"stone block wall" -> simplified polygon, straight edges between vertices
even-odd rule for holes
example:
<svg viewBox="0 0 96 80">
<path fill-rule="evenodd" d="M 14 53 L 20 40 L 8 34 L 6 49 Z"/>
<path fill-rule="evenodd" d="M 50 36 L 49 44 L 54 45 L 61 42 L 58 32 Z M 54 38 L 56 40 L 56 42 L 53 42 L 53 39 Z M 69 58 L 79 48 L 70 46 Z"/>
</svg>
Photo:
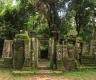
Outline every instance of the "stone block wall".
<svg viewBox="0 0 96 80">
<path fill-rule="evenodd" d="M 13 50 L 14 48 L 13 53 L 13 68 L 16 69 L 22 69 L 23 68 L 24 60 L 25 60 L 24 53 L 24 40 L 14 40 L 13 43 Z"/>
<path fill-rule="evenodd" d="M 90 47 L 90 54 L 96 54 L 96 40 L 91 40 Z"/>
<path fill-rule="evenodd" d="M 64 60 L 64 66 L 65 70 L 68 70 L 77 69 L 77 64 L 75 59 L 73 58 L 74 59 L 66 58 Z"/>
<path fill-rule="evenodd" d="M 58 44 L 56 47 L 57 61 L 57 70 L 61 70 L 62 71 L 66 70 L 77 69 L 77 63 L 75 57 L 74 58 L 75 52 L 75 47 L 71 45 L 72 46 L 66 45 L 62 45 Z"/>
</svg>

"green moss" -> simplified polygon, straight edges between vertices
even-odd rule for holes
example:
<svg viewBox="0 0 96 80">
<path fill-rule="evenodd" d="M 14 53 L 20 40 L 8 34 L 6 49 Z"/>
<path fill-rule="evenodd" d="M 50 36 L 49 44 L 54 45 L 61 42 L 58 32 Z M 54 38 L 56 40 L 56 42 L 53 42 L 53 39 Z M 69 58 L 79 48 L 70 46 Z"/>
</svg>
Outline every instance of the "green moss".
<svg viewBox="0 0 96 80">
<path fill-rule="evenodd" d="M 22 75 L 27 74 L 27 75 L 30 74 L 34 74 L 34 71 L 18 71 L 14 70 L 16 71 L 12 71 L 12 74 L 18 75 Z"/>
<path fill-rule="evenodd" d="M 74 49 L 74 46 L 72 44 L 68 44 L 67 48 L 68 46 L 68 49 Z"/>
<path fill-rule="evenodd" d="M 51 38 L 48 40 L 52 43 L 54 43 L 54 39 L 52 38 Z"/>
<path fill-rule="evenodd" d="M 70 30 L 67 34 L 67 36 L 71 37 L 70 36 L 76 37 L 77 35 L 77 31 L 75 30 Z"/>
<path fill-rule="evenodd" d="M 15 39 L 20 40 L 20 39 L 23 40 L 29 40 L 30 39 L 28 35 L 26 34 L 16 34 L 15 37 Z"/>
<path fill-rule="evenodd" d="M 12 57 L 5 57 L 3 63 L 4 68 L 12 68 L 13 66 L 12 61 Z"/>
<path fill-rule="evenodd" d="M 33 50 L 30 51 L 31 53 L 35 51 Z"/>
<path fill-rule="evenodd" d="M 76 40 L 76 42 L 80 41 L 81 43 L 83 39 L 81 37 L 77 37 Z"/>
</svg>

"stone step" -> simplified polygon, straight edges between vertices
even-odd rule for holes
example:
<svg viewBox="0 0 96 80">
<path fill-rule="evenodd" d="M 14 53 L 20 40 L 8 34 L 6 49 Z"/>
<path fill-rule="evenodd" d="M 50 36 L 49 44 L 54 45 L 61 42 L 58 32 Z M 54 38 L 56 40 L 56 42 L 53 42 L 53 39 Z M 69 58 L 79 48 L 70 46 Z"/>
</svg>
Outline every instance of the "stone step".
<svg viewBox="0 0 96 80">
<path fill-rule="evenodd" d="M 13 70 L 12 73 L 12 74 L 17 75 L 25 75 L 23 74 L 30 75 L 28 74 L 33 75 L 51 75 L 53 74 L 60 75 L 64 73 L 61 71 L 57 71 L 45 70 L 39 70 L 35 72 L 33 71 L 23 71 L 19 70 L 21 71 L 17 70 Z"/>
<path fill-rule="evenodd" d="M 14 70 L 13 69 L 12 74 L 17 75 L 30 75 L 28 74 L 33 75 L 36 74 L 32 71 L 24 71 Z"/>
<path fill-rule="evenodd" d="M 41 62 L 39 67 L 37 68 L 40 70 L 49 70 L 48 66 L 47 65 L 47 60 L 45 59 L 41 59 Z"/>
<path fill-rule="evenodd" d="M 80 65 L 89 66 L 96 66 L 96 64 L 82 64 Z"/>
<path fill-rule="evenodd" d="M 95 59 L 95 56 L 91 55 L 87 55 L 85 56 L 81 56 L 81 59 Z"/>
<path fill-rule="evenodd" d="M 49 60 L 45 59 L 42 59 L 39 61 L 43 62 L 47 62 Z"/>
<path fill-rule="evenodd" d="M 84 65 L 80 65 L 80 68 L 91 69 L 96 69 L 96 66 L 92 65 L 94 66 Z"/>
<path fill-rule="evenodd" d="M 49 70 L 51 68 L 45 67 L 41 66 L 43 67 L 38 67 L 38 70 Z"/>
<path fill-rule="evenodd" d="M 46 70 L 39 70 L 34 74 L 39 75 L 48 75 L 55 74 L 60 75 L 64 73 L 62 71 L 58 71 Z"/>
<path fill-rule="evenodd" d="M 84 61 L 81 60 L 81 64 L 96 64 L 96 62 L 94 61 L 86 61 L 82 60 Z"/>
<path fill-rule="evenodd" d="M 39 75 L 48 75 L 53 73 L 49 70 L 39 70 L 34 74 Z"/>
</svg>

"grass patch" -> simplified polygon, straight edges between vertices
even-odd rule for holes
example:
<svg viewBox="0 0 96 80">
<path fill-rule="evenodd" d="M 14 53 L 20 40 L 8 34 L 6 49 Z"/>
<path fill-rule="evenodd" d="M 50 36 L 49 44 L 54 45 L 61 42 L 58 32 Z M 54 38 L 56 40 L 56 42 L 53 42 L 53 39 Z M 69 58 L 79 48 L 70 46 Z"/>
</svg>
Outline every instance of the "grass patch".
<svg viewBox="0 0 96 80">
<path fill-rule="evenodd" d="M 70 80 L 73 80 L 71 79 L 76 80 L 96 80 L 96 69 L 77 69 L 79 70 L 65 72 L 64 73 L 60 75 L 56 75 L 57 71 L 54 75 L 50 75 L 55 77 L 58 78 L 56 77 L 66 78 Z M 14 70 L 5 68 L 0 68 L 0 79 L 4 80 L 28 80 L 28 78 L 32 78 L 33 76 L 34 75 L 26 74 L 29 72 L 25 71 L 23 73 L 25 73 L 25 75 L 13 75 L 12 72 Z M 28 71 L 31 73 L 32 73 L 32 71 Z M 18 71 L 17 70 L 17 72 L 18 72 Z M 21 72 L 22 73 L 22 70 Z M 53 71 L 52 70 L 52 72 L 53 72 Z M 7 78 L 8 79 L 6 79 L 6 78 Z"/>
<path fill-rule="evenodd" d="M 47 67 L 50 68 L 50 61 L 48 59 L 47 63 Z"/>
<path fill-rule="evenodd" d="M 82 79 L 86 79 L 89 78 L 87 79 L 92 78 L 96 78 L 96 69 L 78 69 L 78 70 L 66 72 L 62 75 L 62 77 L 71 78 Z M 93 80 L 95 79 L 90 79 Z"/>
</svg>

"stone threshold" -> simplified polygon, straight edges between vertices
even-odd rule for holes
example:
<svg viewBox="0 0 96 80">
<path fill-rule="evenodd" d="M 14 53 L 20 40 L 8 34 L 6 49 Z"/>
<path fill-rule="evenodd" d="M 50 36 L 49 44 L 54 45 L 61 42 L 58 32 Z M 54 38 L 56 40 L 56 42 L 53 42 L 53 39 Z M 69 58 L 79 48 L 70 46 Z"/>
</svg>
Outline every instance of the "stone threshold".
<svg viewBox="0 0 96 80">
<path fill-rule="evenodd" d="M 51 75 L 53 74 L 60 75 L 64 73 L 61 71 L 57 71 L 47 70 L 43 70 L 31 71 L 22 71 L 16 70 L 18 71 L 15 70 L 11 72 L 13 73 L 11 74 L 16 75 L 30 75 L 28 74 L 35 75 Z"/>
</svg>

